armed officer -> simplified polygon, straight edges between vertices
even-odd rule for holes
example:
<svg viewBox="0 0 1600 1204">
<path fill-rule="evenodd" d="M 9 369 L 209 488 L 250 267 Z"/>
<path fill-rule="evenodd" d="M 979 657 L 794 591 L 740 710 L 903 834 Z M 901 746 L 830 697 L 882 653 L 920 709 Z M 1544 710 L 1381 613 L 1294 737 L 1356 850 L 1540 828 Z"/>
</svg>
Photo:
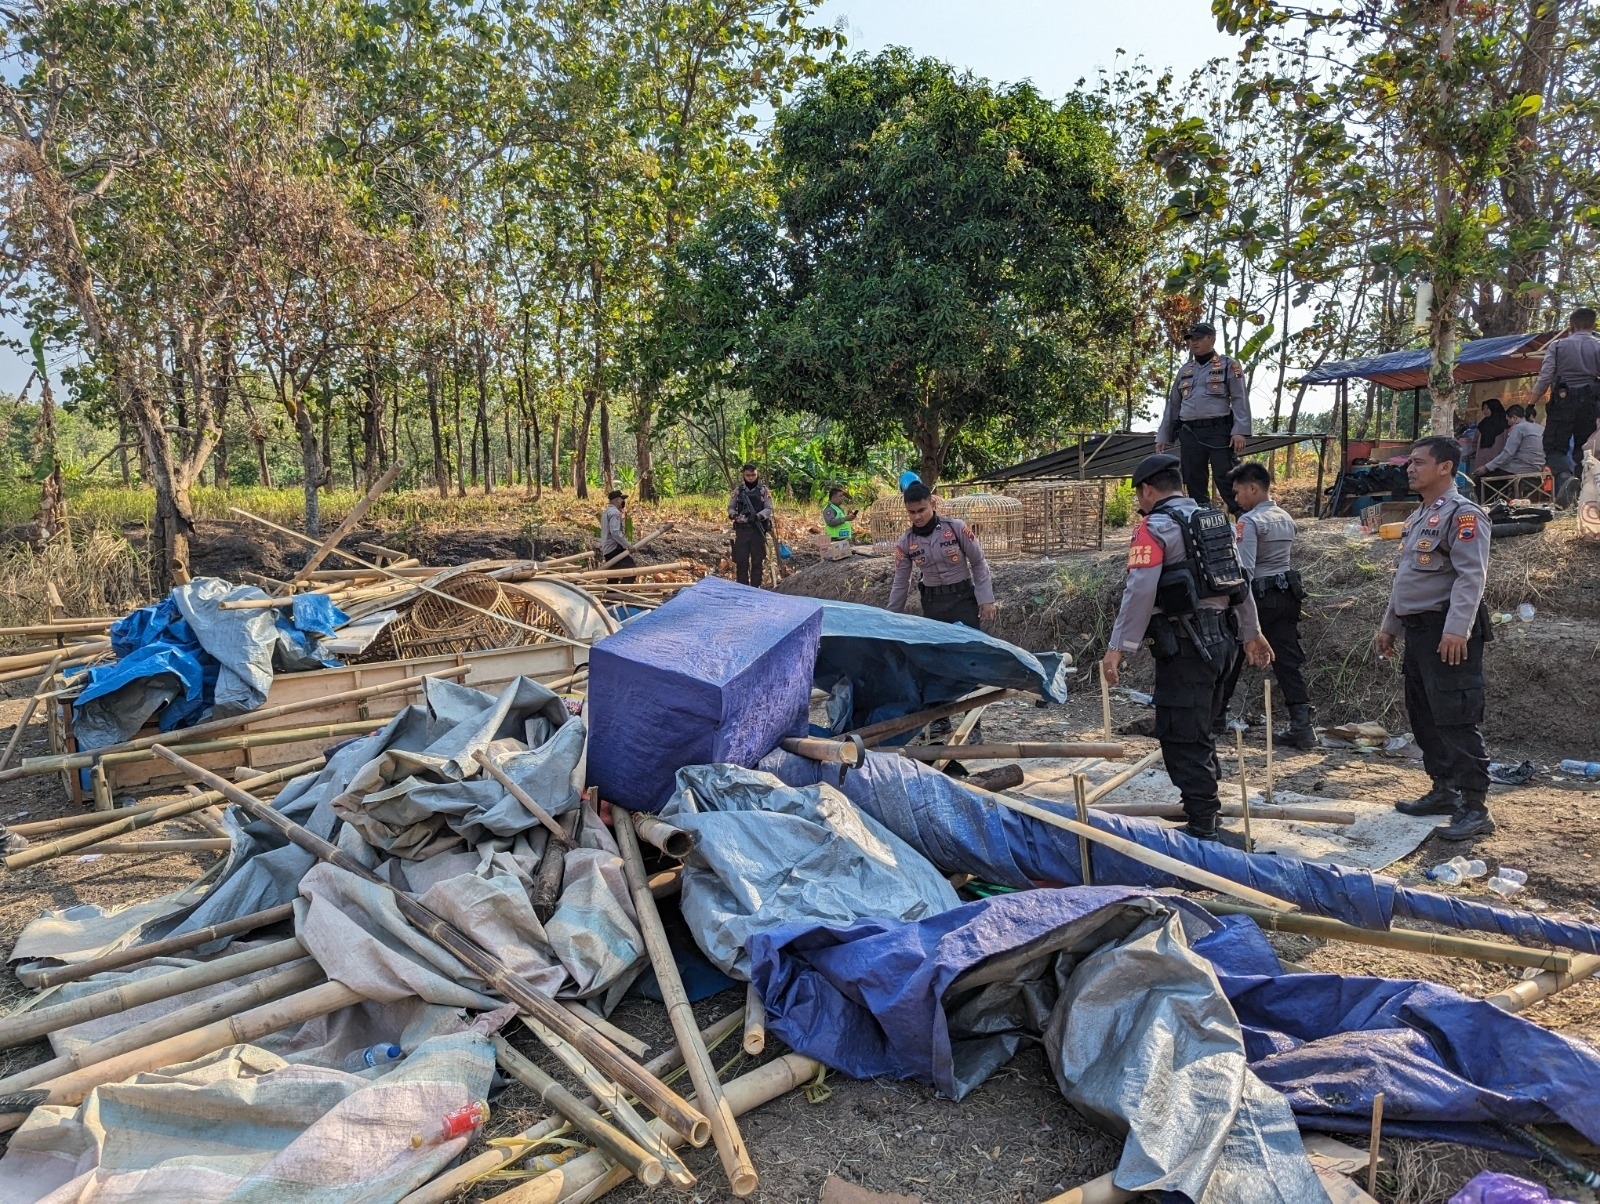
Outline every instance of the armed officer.
<svg viewBox="0 0 1600 1204">
<path fill-rule="evenodd" d="M 760 588 L 765 561 L 766 544 L 774 510 L 770 489 L 759 479 L 759 472 L 755 463 L 744 463 L 741 472 L 741 481 L 730 498 L 728 514 L 734 525 L 732 551 L 737 583 Z"/>
<path fill-rule="evenodd" d="M 1124 658 L 1148 643 L 1155 658 L 1156 730 L 1168 775 L 1179 789 L 1187 821 L 1183 831 L 1202 840 L 1219 839 L 1218 765 L 1211 723 L 1220 703 L 1222 680 L 1242 638 L 1249 663 L 1264 668 L 1271 662 L 1272 649 L 1260 631 L 1254 599 L 1238 565 L 1233 529 L 1224 515 L 1183 496 L 1179 460 L 1167 454 L 1146 456 L 1132 476 L 1141 519 L 1129 548 L 1127 583 L 1102 665 L 1107 682 L 1117 685 Z"/>
<path fill-rule="evenodd" d="M 991 574 L 979 542 L 962 520 L 937 514 L 929 488 L 919 480 L 904 491 L 903 499 L 911 526 L 896 542 L 894 572 L 887 609 L 904 614 L 913 567 L 918 571 L 923 616 L 976 628 L 994 619 L 996 612 Z"/>
<path fill-rule="evenodd" d="M 612 568 L 635 568 L 634 546 L 626 536 L 623 512 L 628 499 L 622 491 L 614 489 L 608 493 L 608 503 L 601 515 L 600 557 L 603 564 L 620 553 L 626 553 L 613 563 Z"/>
<path fill-rule="evenodd" d="M 1403 672 L 1406 710 L 1433 786 L 1422 798 L 1395 803 L 1396 810 L 1409 815 L 1451 815 L 1452 821 L 1437 832 L 1448 840 L 1493 834 L 1495 827 L 1487 806 L 1489 760 L 1479 726 L 1484 718 L 1486 681 L 1483 669 L 1483 645 L 1492 637 L 1488 611 L 1483 602 L 1490 543 L 1490 521 L 1485 510 L 1456 491 L 1455 476 L 1461 453 L 1456 441 L 1438 435 L 1416 443 L 1406 461 L 1409 486 L 1423 500 L 1403 529 L 1399 561 L 1386 613 L 1376 640 L 1379 656 L 1389 656 L 1401 631 L 1405 633 Z"/>
<path fill-rule="evenodd" d="M 1304 654 L 1298 633 L 1304 589 L 1298 571 L 1292 567 L 1292 549 L 1297 530 L 1294 519 L 1271 498 L 1272 475 L 1265 465 L 1247 460 L 1230 474 L 1234 493 L 1244 511 L 1236 526 L 1239 565 L 1250 581 L 1261 628 L 1274 653 L 1272 670 L 1290 717 L 1290 726 L 1275 737 L 1296 748 L 1309 749 L 1315 745 L 1309 696 L 1303 673 Z M 1243 666 L 1243 657 L 1236 656 L 1225 682 L 1222 703 L 1213 731 L 1224 730 L 1227 709 Z"/>
<path fill-rule="evenodd" d="M 1215 328 L 1210 322 L 1197 322 L 1189 327 L 1185 337 L 1190 356 L 1173 381 L 1156 438 L 1156 452 L 1164 452 L 1176 444 L 1181 461 L 1181 478 L 1191 497 L 1204 506 L 1211 500 L 1208 472 L 1230 513 L 1237 517 L 1241 511 L 1228 478 L 1244 450 L 1251 427 L 1251 416 L 1243 372 L 1235 359 L 1215 352 Z"/>
</svg>

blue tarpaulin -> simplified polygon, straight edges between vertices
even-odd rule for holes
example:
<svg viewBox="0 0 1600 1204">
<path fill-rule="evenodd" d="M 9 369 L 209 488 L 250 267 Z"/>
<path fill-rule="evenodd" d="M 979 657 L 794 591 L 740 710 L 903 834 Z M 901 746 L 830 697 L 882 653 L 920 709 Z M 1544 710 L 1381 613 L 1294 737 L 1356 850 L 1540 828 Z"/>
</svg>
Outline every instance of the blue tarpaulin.
<svg viewBox="0 0 1600 1204">
<path fill-rule="evenodd" d="M 1534 375 L 1540 370 L 1541 358 L 1536 352 L 1552 338 L 1548 331 L 1481 338 L 1459 345 L 1456 356 L 1455 379 L 1462 382 L 1497 380 Z M 1364 379 L 1395 389 L 1426 388 L 1431 356 L 1427 347 L 1396 351 L 1323 365 L 1304 375 L 1300 382 L 1308 384 L 1324 384 L 1352 378 Z"/>
<path fill-rule="evenodd" d="M 1056 702 L 1066 701 L 1068 658 L 1056 653 L 1034 654 L 976 629 L 854 603 L 823 600 L 822 640 L 816 664 L 816 686 L 833 692 L 841 681 L 847 682 L 846 705 L 830 710 L 832 725 L 816 734 L 835 734 L 960 698 L 983 686 L 1024 689 Z"/>
<path fill-rule="evenodd" d="M 1286 1096 L 1299 1117 L 1317 1127 L 1366 1129 L 1375 1092 L 1385 1092 L 1385 1130 L 1501 1147 L 1516 1144 L 1502 1125 L 1566 1122 L 1590 1140 L 1600 1140 L 1600 1112 L 1594 1108 L 1600 1056 L 1587 1046 L 1447 988 L 1420 982 L 1285 972 L 1262 935 L 1248 919 L 1212 919 L 1184 900 L 1162 895 L 1161 905 L 1182 910 L 1186 928 L 1204 931 L 1192 948 L 1209 961 L 1244 1030 L 1251 1069 Z M 1101 911 L 1107 939 L 1120 936 L 1118 913 L 1140 890 L 1104 887 L 1031 890 L 979 901 L 914 922 L 875 919 L 835 928 L 796 923 L 754 935 L 750 945 L 752 977 L 768 1008 L 768 1027 L 792 1047 L 854 1077 L 916 1078 L 957 1097 L 972 1085 L 957 1073 L 973 1056 L 963 1043 L 1026 1040 L 1026 1023 L 999 1030 L 992 1023 L 952 1044 L 951 988 L 966 974 L 994 958 L 1024 949 Z"/>
<path fill-rule="evenodd" d="M 761 591 L 708 576 L 649 614 L 635 619 L 592 647 L 588 664 L 589 780 L 606 800 L 632 810 L 658 811 L 673 793 L 676 770 L 691 764 L 728 763 L 750 768 L 783 738 L 807 733 L 811 683 L 822 626 L 822 608 L 813 600 Z"/>
<path fill-rule="evenodd" d="M 1600 954 L 1600 928 L 1402 886 L 1393 879 L 1364 870 L 1263 854 L 1250 854 L 1189 837 L 1177 829 L 1135 817 L 1092 812 L 1093 826 L 1300 906 L 1302 910 L 1370 929 L 1388 929 L 1395 918 L 1426 920 L 1498 934 L 1528 944 L 1550 944 Z M 869 753 L 866 764 L 846 776 L 839 788 L 855 803 L 946 872 L 968 872 L 986 881 L 1014 887 L 1082 884 L 1077 841 L 1040 821 L 987 801 L 984 794 L 920 763 L 892 754 Z M 1186 882 L 1098 845 L 1091 852 L 1093 881 L 1150 887 L 1182 887 Z M 837 768 L 776 751 L 760 766 L 793 786 L 836 779 Z M 1032 804 L 1074 818 L 1072 810 L 1033 799 Z"/>
<path fill-rule="evenodd" d="M 75 701 L 74 730 L 80 749 L 92 749 L 130 738 L 154 714 L 162 732 L 183 728 L 214 714 L 219 717 L 251 711 L 264 701 L 275 670 L 308 670 L 338 662 L 317 653 L 316 640 L 349 620 L 324 594 L 296 597 L 289 615 L 280 608 L 223 610 L 220 602 L 267 598 L 258 587 L 235 586 L 216 578 L 200 578 L 174 590 L 159 603 L 137 609 L 110 627 L 112 650 L 118 660 L 87 670 L 85 687 Z"/>
</svg>

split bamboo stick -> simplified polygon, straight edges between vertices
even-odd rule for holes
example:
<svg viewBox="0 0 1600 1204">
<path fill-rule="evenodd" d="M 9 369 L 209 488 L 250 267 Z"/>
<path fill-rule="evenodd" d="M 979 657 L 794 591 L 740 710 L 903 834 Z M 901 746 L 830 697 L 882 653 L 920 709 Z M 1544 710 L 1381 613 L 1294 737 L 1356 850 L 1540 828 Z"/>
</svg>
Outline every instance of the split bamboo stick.
<svg viewBox="0 0 1600 1204">
<path fill-rule="evenodd" d="M 214 792 L 185 798 L 136 814 L 123 816 L 84 831 L 79 831 L 44 845 L 34 845 L 6 857 L 4 862 L 7 869 L 17 869 L 55 858 L 150 825 L 190 814 L 218 802 L 223 797 Z M 244 785 L 253 792 L 263 787 L 292 778 L 321 766 L 326 760 L 320 756 L 248 780 Z"/>
<path fill-rule="evenodd" d="M 565 1120 L 556 1116 L 544 1119 L 518 1135 L 516 1141 L 503 1146 L 491 1147 L 467 1162 L 451 1169 L 401 1199 L 397 1204 L 443 1204 L 466 1187 L 523 1156 L 538 1142 L 564 1128 Z M 743 1011 L 735 1011 L 702 1030 L 701 1036 L 707 1047 L 714 1047 L 742 1024 Z M 682 1051 L 675 1045 L 645 1065 L 646 1070 L 658 1076 L 665 1075 L 682 1065 Z M 593 1107 L 599 1102 L 593 1097 L 585 1101 Z"/>
<path fill-rule="evenodd" d="M 592 1140 L 596 1146 L 620 1164 L 624 1165 L 647 1186 L 658 1185 L 666 1177 L 662 1162 L 613 1126 L 513 1047 L 498 1033 L 491 1038 L 501 1067 L 536 1095 L 542 1103 L 553 1108 Z"/>
<path fill-rule="evenodd" d="M 1240 804 L 1243 821 L 1244 850 L 1248 853 L 1254 853 L 1254 846 L 1251 823 L 1251 812 L 1241 731 L 1235 727 L 1236 758 L 1237 762 L 1241 800 Z"/>
<path fill-rule="evenodd" d="M 1378 947 L 1449 957 L 1459 957 L 1492 964 L 1526 966 L 1563 973 L 1570 973 L 1580 955 L 1536 949 L 1483 939 L 1433 933 L 1410 929 L 1368 930 L 1327 917 L 1307 914 L 1281 915 L 1222 901 L 1202 901 L 1201 906 L 1216 914 L 1247 915 L 1264 928 Z"/>
<path fill-rule="evenodd" d="M 1103 739 L 1106 743 L 1111 743 L 1113 739 L 1112 714 L 1109 682 L 1106 677 L 1103 665 L 1097 664 L 1097 673 L 1099 681 L 1102 715 Z"/>
<path fill-rule="evenodd" d="M 589 645 L 586 641 L 573 639 L 559 633 L 544 630 L 531 624 L 507 617 L 448 594 L 427 584 L 425 580 L 418 580 L 415 584 L 416 589 L 509 626 L 538 633 L 543 638 L 586 649 Z M 230 511 L 297 539 L 314 544 L 316 540 L 238 508 L 230 507 Z M 364 569 L 377 572 L 388 577 L 396 577 L 415 570 L 394 571 L 363 561 L 360 557 L 335 548 L 338 555 Z"/>
<path fill-rule="evenodd" d="M 1266 717 L 1265 730 L 1265 747 L 1266 753 L 1265 768 L 1264 801 L 1269 805 L 1274 804 L 1274 730 L 1272 695 L 1272 680 L 1269 675 L 1263 678 L 1264 690 L 1264 712 Z"/>
<path fill-rule="evenodd" d="M 187 761 L 172 751 L 157 745 L 156 752 L 185 773 L 224 796 L 256 820 L 267 823 L 292 842 L 318 858 L 388 891 L 405 920 L 461 961 L 502 996 L 577 1047 L 601 1071 L 631 1090 L 649 1109 L 697 1145 L 708 1139 L 709 1127 L 706 1117 L 599 1034 L 560 1008 L 555 1002 L 514 973 L 496 955 L 332 844 L 265 805 L 217 775 Z"/>
<path fill-rule="evenodd" d="M 844 734 L 858 736 L 869 747 L 895 735 L 920 728 L 935 720 L 1016 697 L 1025 696 L 1025 691 L 1006 689 L 992 689 L 894 719 L 880 721 Z"/>
<path fill-rule="evenodd" d="M 293 918 L 293 904 L 283 904 L 185 933 L 120 950 L 92 959 L 43 972 L 36 977 L 40 989 L 84 979 L 109 970 L 119 969 L 156 958 L 193 949 L 224 937 L 234 936 L 269 926 Z"/>
<path fill-rule="evenodd" d="M 232 841 L 226 838 L 207 837 L 194 838 L 104 843 L 96 847 L 96 852 L 100 854 L 146 855 L 151 854 L 163 855 L 190 852 L 213 852 L 226 851 L 232 847 Z"/>
<path fill-rule="evenodd" d="M 130 982 L 61 1003 L 38 1006 L 0 1019 L 0 1048 L 9 1047 L 42 1037 L 53 1031 L 128 1010 L 143 1004 L 221 983 L 304 957 L 304 948 L 296 937 Z"/>
<path fill-rule="evenodd" d="M 402 462 L 397 459 L 373 484 L 332 532 L 316 548 L 304 565 L 290 580 L 288 584 L 291 589 L 308 579 L 321 563 L 360 522 L 371 507 L 395 480 L 402 468 Z"/>
<path fill-rule="evenodd" d="M 87 812 L 53 819 L 8 825 L 8 831 L 30 838 L 66 831 L 74 831 L 102 826 L 109 821 L 104 813 Z M 169 804 L 170 800 L 152 802 L 135 806 L 115 808 L 114 815 L 120 818 L 149 813 Z"/>
<path fill-rule="evenodd" d="M 490 777 L 504 789 L 548 830 L 551 838 L 564 848 L 572 848 L 570 839 L 557 820 L 506 773 L 483 747 L 474 751 L 474 758 Z"/>
<path fill-rule="evenodd" d="M 360 687 L 331 694 L 311 697 L 199 723 L 176 731 L 138 737 L 89 751 L 27 759 L 15 769 L 0 773 L 0 782 L 29 774 L 67 771 L 88 767 L 127 752 L 149 749 L 158 743 L 193 743 L 196 737 L 207 736 L 309 710 L 350 702 L 362 702 L 378 697 L 422 688 L 428 679 L 464 677 L 470 670 L 465 666 L 451 666 L 377 685 Z"/>
<path fill-rule="evenodd" d="M 621 580 L 654 573 L 684 571 L 693 567 L 693 562 L 680 560 L 655 564 L 639 565 L 632 568 L 615 568 L 591 570 L 560 574 L 548 574 L 572 582 Z"/>
<path fill-rule="evenodd" d="M 959 746 L 966 746 L 969 740 L 981 721 L 985 708 L 979 707 L 968 711 L 946 740 L 946 747 Z M 952 758 L 933 761 L 934 768 L 945 772 Z"/>
<path fill-rule="evenodd" d="M 1580 954 L 1573 957 L 1566 971 L 1546 970 L 1529 979 L 1512 985 L 1486 999 L 1489 1004 L 1509 1012 L 1518 1012 L 1575 984 L 1590 978 L 1600 972 L 1600 955 Z"/>
<path fill-rule="evenodd" d="M 65 655 L 60 653 L 47 665 L 35 693 L 30 696 L 7 744 L 3 754 L 0 754 L 0 773 L 9 764 L 41 700 L 50 693 L 50 686 Z"/>
<path fill-rule="evenodd" d="M 1356 822 L 1356 813 L 1347 809 L 1307 804 L 1276 804 L 1272 805 L 1252 804 L 1251 813 L 1254 818 L 1329 824 L 1350 825 Z M 1185 815 L 1180 803 L 1127 801 L 1094 803 L 1095 809 L 1111 814 L 1168 818 L 1177 818 Z M 1223 803 L 1219 814 L 1229 817 L 1241 817 L 1244 808 L 1238 803 Z"/>
<path fill-rule="evenodd" d="M 597 1152 L 592 1151 L 491 1200 L 491 1204 L 587 1204 L 628 1180 L 626 1169 L 614 1165 Z M 813 1059 L 794 1053 L 789 1053 L 729 1082 L 722 1091 L 731 1115 L 741 1116 L 802 1086 L 817 1075 L 822 1066 Z M 676 1140 L 671 1135 L 663 1134 L 670 1143 Z"/>
<path fill-rule="evenodd" d="M 1084 775 L 1080 774 L 1073 775 L 1074 799 L 1078 820 L 1081 826 L 1086 828 L 1090 826 L 1090 819 Z M 1094 884 L 1092 864 L 1092 854 L 1091 843 L 1081 830 L 1078 835 L 1080 862 L 1080 881 L 1082 886 L 1090 886 Z"/>
<path fill-rule="evenodd" d="M 1112 1172 L 1067 1190 L 1048 1199 L 1042 1204 L 1124 1204 L 1135 1199 L 1137 1194 L 1118 1187 L 1114 1184 Z"/>
<path fill-rule="evenodd" d="M 1161 751 L 1159 747 L 1144 755 L 1137 762 L 1121 771 L 1106 781 L 1099 784 L 1089 791 L 1086 802 L 1093 807 L 1096 802 L 1155 764 L 1161 757 Z"/>
<path fill-rule="evenodd" d="M 698 1030 L 654 900 L 649 889 L 638 840 L 631 822 L 625 820 L 612 824 L 633 898 L 637 918 L 677 1042 L 684 1051 L 685 1066 L 695 1089 L 697 1100 L 710 1122 L 711 1133 L 733 1194 L 741 1199 L 755 1192 L 759 1180 Z"/>
<path fill-rule="evenodd" d="M 235 1044 L 247 1044 L 282 1029 L 362 1001 L 360 993 L 333 981 L 241 1012 L 236 1015 L 80 1069 L 0 1099 L 0 1109 L 9 1109 L 0 1119 L 0 1132 L 18 1127 L 31 1109 L 46 1104 L 77 1105 L 95 1088 L 106 1083 L 119 1082 L 135 1074 L 198 1058 Z"/>
<path fill-rule="evenodd" d="M 757 1056 L 764 1052 L 766 1041 L 766 1013 L 763 998 L 752 981 L 747 986 L 742 1047 L 748 1055 Z"/>
<path fill-rule="evenodd" d="M 45 1083 L 50 1080 L 179 1035 L 298 990 L 313 986 L 325 979 L 321 966 L 308 956 L 253 981 L 128 1028 L 0 1080 L 0 1097 Z"/>
<path fill-rule="evenodd" d="M 1026 742 L 1018 743 L 947 746 L 936 745 L 906 746 L 899 749 L 900 755 L 919 761 L 928 762 L 959 757 L 962 761 L 1020 759 L 1050 759 L 1084 757 L 1119 759 L 1126 755 L 1125 745 L 1117 743 L 1056 742 Z"/>
<path fill-rule="evenodd" d="M 1197 886 L 1222 893 L 1282 912 L 1297 911 L 1295 905 L 1212 872 L 1144 847 L 1134 842 L 1006 795 L 981 792 L 988 799 L 1011 810 L 1102 844 L 1134 860 Z"/>
<path fill-rule="evenodd" d="M 634 826 L 639 837 L 665 854 L 680 860 L 692 853 L 699 839 L 695 834 L 678 827 L 650 814 L 639 812 L 632 815 Z"/>
</svg>

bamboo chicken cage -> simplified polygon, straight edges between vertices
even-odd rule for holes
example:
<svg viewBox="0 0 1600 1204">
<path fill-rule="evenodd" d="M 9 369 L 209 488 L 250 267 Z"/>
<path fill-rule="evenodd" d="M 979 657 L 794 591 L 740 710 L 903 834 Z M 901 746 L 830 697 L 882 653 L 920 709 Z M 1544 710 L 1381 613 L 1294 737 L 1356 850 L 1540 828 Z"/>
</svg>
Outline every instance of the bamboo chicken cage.
<svg viewBox="0 0 1600 1204">
<path fill-rule="evenodd" d="M 1008 495 L 1019 503 L 1022 513 L 1021 550 L 1028 555 L 1046 555 L 1102 549 L 1104 545 L 1105 481 L 1056 481 L 1039 484 L 1020 485 L 1007 490 Z"/>
<path fill-rule="evenodd" d="M 1021 555 L 1025 549 L 1024 538 L 1024 507 L 1016 498 L 998 494 L 976 493 L 945 499 L 939 507 L 941 514 L 963 520 L 972 531 L 987 558 L 1003 558 Z"/>
</svg>

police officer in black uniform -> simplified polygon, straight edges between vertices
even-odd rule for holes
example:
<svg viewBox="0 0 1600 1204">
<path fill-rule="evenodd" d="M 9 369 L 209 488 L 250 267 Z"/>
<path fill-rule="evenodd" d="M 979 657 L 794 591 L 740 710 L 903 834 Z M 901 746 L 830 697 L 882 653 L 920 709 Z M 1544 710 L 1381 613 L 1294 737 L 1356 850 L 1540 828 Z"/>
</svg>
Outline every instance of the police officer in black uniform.
<svg viewBox="0 0 1600 1204">
<path fill-rule="evenodd" d="M 1176 376 L 1169 391 L 1166 408 L 1156 436 L 1156 451 L 1161 454 L 1176 444 L 1181 460 L 1181 477 L 1191 497 L 1205 506 L 1211 497 L 1208 472 L 1230 513 L 1237 517 L 1240 513 L 1229 476 L 1245 449 L 1251 426 L 1249 402 L 1242 370 L 1238 362 L 1215 351 L 1215 328 L 1210 322 L 1198 322 L 1189 327 L 1185 338 L 1191 355 Z"/>
<path fill-rule="evenodd" d="M 1250 663 L 1264 669 L 1272 660 L 1272 649 L 1261 633 L 1251 590 L 1238 564 L 1234 529 L 1222 512 L 1203 508 L 1183 494 L 1178 458 L 1159 453 L 1142 460 L 1132 477 L 1141 518 L 1129 547 L 1127 584 L 1102 665 L 1108 683 L 1118 684 L 1122 660 L 1147 644 L 1155 657 L 1156 729 L 1167 773 L 1179 790 L 1187 820 L 1184 832 L 1206 841 L 1220 838 L 1218 782 L 1219 772 L 1211 721 L 1220 704 L 1223 678 L 1241 642 Z"/>
</svg>

